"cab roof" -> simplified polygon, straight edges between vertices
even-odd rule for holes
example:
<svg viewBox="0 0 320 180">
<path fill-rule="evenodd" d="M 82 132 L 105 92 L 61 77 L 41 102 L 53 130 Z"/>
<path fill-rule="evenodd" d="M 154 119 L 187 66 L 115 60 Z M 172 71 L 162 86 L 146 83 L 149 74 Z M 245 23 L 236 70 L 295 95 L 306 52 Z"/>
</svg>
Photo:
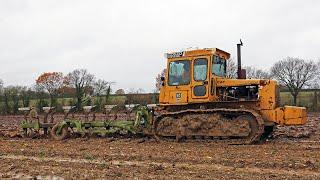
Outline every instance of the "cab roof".
<svg viewBox="0 0 320 180">
<path fill-rule="evenodd" d="M 229 59 L 230 58 L 230 54 L 229 53 L 224 51 L 217 48 L 205 48 L 203 49 L 188 50 L 184 51 L 176 52 L 167 53 L 165 54 L 166 58 L 171 59 L 183 57 L 193 57 L 205 55 L 216 55 L 225 59 Z"/>
</svg>

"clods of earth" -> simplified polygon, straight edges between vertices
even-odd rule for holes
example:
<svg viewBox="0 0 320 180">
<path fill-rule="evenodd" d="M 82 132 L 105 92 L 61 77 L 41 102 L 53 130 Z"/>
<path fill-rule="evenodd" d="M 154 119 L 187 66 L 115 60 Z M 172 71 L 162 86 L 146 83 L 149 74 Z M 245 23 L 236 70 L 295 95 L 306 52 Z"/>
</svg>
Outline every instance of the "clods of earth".
<svg viewBox="0 0 320 180">
<path fill-rule="evenodd" d="M 158 142 L 151 138 L 74 138 L 62 141 L 54 141 L 48 138 L 34 139 L 21 139 L 17 134 L 21 117 L 0 116 L 0 179 L 24 178 L 39 179 L 144 179 L 251 179 L 320 179 L 320 114 L 309 114 L 308 122 L 305 126 L 295 127 L 277 127 L 272 137 L 263 144 L 257 145 L 230 145 L 218 142 L 206 141 L 196 141 L 179 143 L 173 142 Z"/>
</svg>

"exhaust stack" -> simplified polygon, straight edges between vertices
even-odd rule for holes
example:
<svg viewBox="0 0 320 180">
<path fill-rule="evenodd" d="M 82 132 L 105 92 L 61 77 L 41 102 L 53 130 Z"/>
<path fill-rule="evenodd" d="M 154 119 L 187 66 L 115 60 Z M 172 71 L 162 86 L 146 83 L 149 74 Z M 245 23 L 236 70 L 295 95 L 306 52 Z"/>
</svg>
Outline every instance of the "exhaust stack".
<svg viewBox="0 0 320 180">
<path fill-rule="evenodd" d="M 237 60 L 238 66 L 237 73 L 238 79 L 246 79 L 246 73 L 245 69 L 242 69 L 241 64 L 241 46 L 243 46 L 242 40 L 240 38 L 240 42 L 241 43 L 237 44 Z"/>
</svg>

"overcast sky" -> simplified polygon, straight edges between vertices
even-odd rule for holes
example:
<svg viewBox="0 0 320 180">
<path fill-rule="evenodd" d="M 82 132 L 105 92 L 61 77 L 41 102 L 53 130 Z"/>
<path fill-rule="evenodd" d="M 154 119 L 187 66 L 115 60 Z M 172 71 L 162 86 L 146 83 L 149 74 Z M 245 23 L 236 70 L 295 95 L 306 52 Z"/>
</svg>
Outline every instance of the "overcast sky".
<svg viewBox="0 0 320 180">
<path fill-rule="evenodd" d="M 98 78 L 117 82 L 113 89 L 122 88 L 127 90 L 131 88 L 143 88 L 146 92 L 150 92 L 154 89 L 155 77 L 165 66 L 164 52 L 181 50 L 191 47 L 217 47 L 231 53 L 232 57 L 236 57 L 236 45 L 241 37 L 244 43 L 243 52 L 243 64 L 265 69 L 270 68 L 274 62 L 288 56 L 317 60 L 320 56 L 320 1 L 316 0 L 295 1 L 291 0 L 247 0 L 222 1 L 204 0 L 160 0 L 156 1 L 150 0 L 90 0 L 51 0 L 0 0 L 0 78 L 8 85 L 29 85 L 34 84 L 36 78 L 43 72 L 59 71 L 65 74 L 77 68 L 86 68 Z"/>
</svg>

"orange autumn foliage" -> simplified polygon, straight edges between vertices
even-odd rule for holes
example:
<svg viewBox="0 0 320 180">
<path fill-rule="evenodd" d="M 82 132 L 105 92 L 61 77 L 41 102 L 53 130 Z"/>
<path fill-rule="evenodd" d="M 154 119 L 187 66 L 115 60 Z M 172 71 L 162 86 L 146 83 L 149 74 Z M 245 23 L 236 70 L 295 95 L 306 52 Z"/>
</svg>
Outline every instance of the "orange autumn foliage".
<svg viewBox="0 0 320 180">
<path fill-rule="evenodd" d="M 36 79 L 36 84 L 43 88 L 44 89 L 51 95 L 59 94 L 58 93 L 59 91 L 62 87 L 64 82 L 64 78 L 62 73 L 60 72 L 46 72 L 42 74 Z"/>
</svg>

